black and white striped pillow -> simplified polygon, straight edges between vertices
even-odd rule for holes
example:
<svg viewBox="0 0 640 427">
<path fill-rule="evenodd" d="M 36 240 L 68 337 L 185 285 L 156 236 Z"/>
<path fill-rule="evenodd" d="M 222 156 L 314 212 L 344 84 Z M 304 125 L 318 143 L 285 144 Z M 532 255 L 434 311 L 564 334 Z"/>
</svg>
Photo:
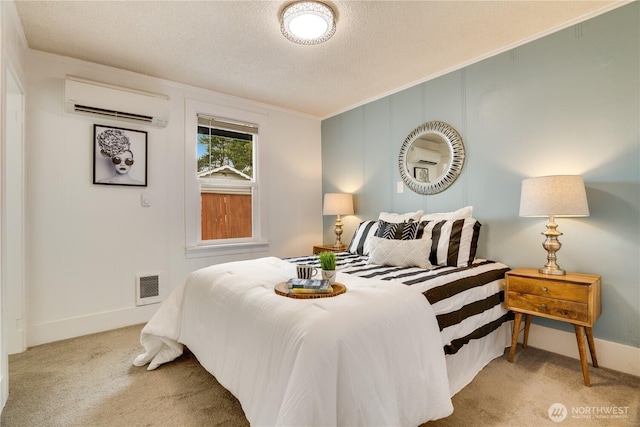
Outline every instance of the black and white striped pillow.
<svg viewBox="0 0 640 427">
<path fill-rule="evenodd" d="M 360 255 L 369 255 L 369 249 L 367 244 L 366 246 L 367 239 L 375 235 L 375 234 L 378 229 L 378 221 L 369 220 L 361 222 L 356 230 L 347 250 L 349 252 L 353 254 Z"/>
<path fill-rule="evenodd" d="M 425 238 L 433 240 L 430 253 L 430 261 L 432 265 L 447 266 L 467 266 L 471 264 L 475 258 L 478 242 L 481 223 L 475 219 L 471 218 L 437 221 L 425 221 L 421 222 L 418 230 L 418 238 Z"/>
</svg>

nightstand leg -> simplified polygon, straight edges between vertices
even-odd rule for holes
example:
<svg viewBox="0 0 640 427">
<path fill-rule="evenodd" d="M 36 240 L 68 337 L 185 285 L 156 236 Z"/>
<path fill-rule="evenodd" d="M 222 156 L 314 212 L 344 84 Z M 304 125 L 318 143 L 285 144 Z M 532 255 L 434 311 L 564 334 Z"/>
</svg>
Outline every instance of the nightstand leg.
<svg viewBox="0 0 640 427">
<path fill-rule="evenodd" d="M 585 339 L 585 335 L 584 326 L 574 325 L 580 358 L 583 376 L 585 385 L 590 387 L 590 382 L 588 369 L 588 365 L 586 353 Z"/>
<path fill-rule="evenodd" d="M 587 341 L 588 343 L 592 361 L 592 365 L 597 368 L 598 364 L 596 354 L 596 350 L 591 327 L 585 327 L 587 337 Z"/>
<path fill-rule="evenodd" d="M 527 348 L 528 337 L 529 335 L 529 330 L 532 316 L 529 314 L 525 314 L 525 325 L 523 343 L 523 348 Z"/>
<path fill-rule="evenodd" d="M 514 323 L 514 327 L 512 337 L 510 352 L 508 360 L 509 362 L 513 362 L 515 355 L 517 343 L 522 316 L 524 314 L 515 311 Z"/>
</svg>

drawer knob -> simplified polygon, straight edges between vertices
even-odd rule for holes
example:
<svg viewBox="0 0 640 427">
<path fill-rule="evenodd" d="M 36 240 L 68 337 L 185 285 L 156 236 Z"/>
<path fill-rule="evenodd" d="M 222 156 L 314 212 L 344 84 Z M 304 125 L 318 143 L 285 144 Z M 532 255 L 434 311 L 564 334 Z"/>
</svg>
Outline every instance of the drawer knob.
<svg viewBox="0 0 640 427">
<path fill-rule="evenodd" d="M 547 305 L 546 304 L 542 304 L 541 307 L 543 309 L 547 309 Z"/>
<path fill-rule="evenodd" d="M 545 292 L 549 291 L 548 290 L 548 288 L 546 287 L 542 287 L 542 291 Z"/>
</svg>

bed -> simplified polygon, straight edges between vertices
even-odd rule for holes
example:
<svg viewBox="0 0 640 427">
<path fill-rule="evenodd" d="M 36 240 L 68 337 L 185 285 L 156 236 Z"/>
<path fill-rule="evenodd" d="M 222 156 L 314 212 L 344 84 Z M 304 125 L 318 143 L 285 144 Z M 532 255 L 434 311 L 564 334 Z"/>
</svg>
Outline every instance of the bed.
<svg viewBox="0 0 640 427">
<path fill-rule="evenodd" d="M 161 306 L 140 335 L 145 352 L 137 357 L 133 364 L 153 369 L 182 355 L 184 344 L 220 383 L 238 398 L 251 425 L 397 425 L 410 426 L 445 417 L 452 413 L 451 397 L 465 386 L 489 361 L 501 355 L 510 344 L 512 317 L 503 307 L 502 279 L 509 268 L 502 263 L 478 259 L 466 249 L 474 247 L 479 229 L 476 221 L 466 217 L 450 225 L 449 220 L 427 219 L 413 212 L 414 220 L 407 221 L 405 215 L 388 223 L 382 214 L 378 221 L 365 221 L 357 228 L 348 251 L 338 253 L 338 271 L 336 281 L 347 286 L 347 292 L 336 297 L 299 300 L 276 294 L 274 286 L 296 275 L 296 264 L 318 264 L 317 255 L 282 259 L 271 257 L 214 265 L 191 273 Z M 401 230 L 388 224 L 403 224 L 412 230 Z"/>
<path fill-rule="evenodd" d="M 448 379 L 452 397 L 468 384 L 487 363 L 503 354 L 505 348 L 511 345 L 513 313 L 504 309 L 503 277 L 509 268 L 503 263 L 480 259 L 475 259 L 471 265 L 466 267 L 438 267 L 427 270 L 409 267 L 393 267 L 369 264 L 366 256 L 355 255 L 343 252 L 338 254 L 338 263 L 342 273 L 361 277 L 402 283 L 411 287 L 427 299 L 434 311 L 439 328 L 443 354 L 447 363 Z M 289 259 L 295 263 L 317 265 L 316 257 L 298 257 Z"/>
</svg>

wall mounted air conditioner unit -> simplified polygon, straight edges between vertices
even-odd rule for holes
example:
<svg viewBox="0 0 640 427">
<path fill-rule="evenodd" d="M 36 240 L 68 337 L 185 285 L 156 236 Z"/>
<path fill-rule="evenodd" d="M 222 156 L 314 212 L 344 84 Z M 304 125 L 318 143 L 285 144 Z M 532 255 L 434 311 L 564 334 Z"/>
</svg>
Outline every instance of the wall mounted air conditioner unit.
<svg viewBox="0 0 640 427">
<path fill-rule="evenodd" d="M 439 152 L 432 150 L 419 147 L 411 147 L 407 159 L 409 163 L 419 164 L 420 163 L 434 165 L 438 164 L 441 160 L 442 156 Z"/>
<path fill-rule="evenodd" d="M 170 108 L 169 97 L 165 95 L 142 91 L 89 80 L 73 76 L 66 76 L 64 92 L 65 110 L 70 113 L 75 113 L 160 127 L 165 127 L 168 123 Z"/>
</svg>

